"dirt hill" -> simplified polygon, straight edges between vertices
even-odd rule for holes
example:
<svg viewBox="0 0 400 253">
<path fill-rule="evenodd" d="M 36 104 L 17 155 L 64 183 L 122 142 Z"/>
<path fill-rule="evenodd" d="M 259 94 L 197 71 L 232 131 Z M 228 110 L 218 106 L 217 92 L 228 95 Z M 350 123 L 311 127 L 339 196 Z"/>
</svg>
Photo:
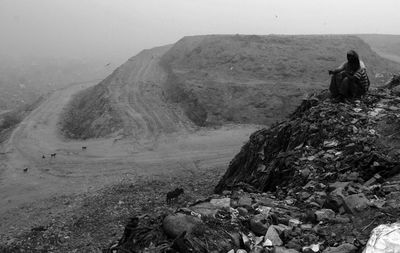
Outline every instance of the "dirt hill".
<svg viewBox="0 0 400 253">
<path fill-rule="evenodd" d="M 400 35 L 394 35 L 372 34 L 362 34 L 360 35 L 356 35 L 359 37 L 369 44 L 373 50 L 377 52 L 382 56 L 391 60 L 398 62 L 400 62 Z"/>
<path fill-rule="evenodd" d="M 242 123 L 270 124 L 284 117 L 298 105 L 303 95 L 315 89 L 327 88 L 329 82 L 328 69 L 335 67 L 345 60 L 345 52 L 350 49 L 356 49 L 367 65 L 373 83 L 375 83 L 375 74 L 398 68 L 399 66 L 382 58 L 372 51 L 370 47 L 359 38 L 351 36 L 261 36 L 203 36 L 185 37 L 174 45 L 163 57 L 163 64 L 169 72 L 169 79 L 165 87 L 168 97 L 173 101 L 181 103 L 190 118 L 200 125 L 217 124 L 223 124 L 227 122 Z M 200 112 L 201 117 L 193 117 L 191 112 Z"/>
<path fill-rule="evenodd" d="M 144 51 L 129 60 L 102 82 L 84 95 L 77 96 L 64 116 L 62 127 L 67 136 L 75 138 L 88 138 L 105 136 L 121 130 L 124 136 L 133 136 L 140 139 L 152 138 L 166 134 L 193 129 L 193 123 L 198 126 L 214 126 L 229 123 L 252 124 L 269 124 L 285 118 L 300 102 L 302 97 L 315 90 L 325 88 L 329 85 L 328 69 L 334 68 L 345 60 L 345 52 L 350 49 L 356 49 L 366 63 L 373 83 L 375 83 L 375 74 L 400 69 L 400 65 L 386 60 L 374 53 L 368 45 L 356 36 L 276 36 L 209 35 L 203 36 L 184 37 L 174 45 Z M 152 54 L 153 64 L 148 68 L 141 65 L 141 56 Z M 99 131 L 98 123 L 106 126 Z M 144 81 L 146 77 L 151 77 L 151 81 Z M 92 106 L 99 102 L 100 106 Z"/>
</svg>

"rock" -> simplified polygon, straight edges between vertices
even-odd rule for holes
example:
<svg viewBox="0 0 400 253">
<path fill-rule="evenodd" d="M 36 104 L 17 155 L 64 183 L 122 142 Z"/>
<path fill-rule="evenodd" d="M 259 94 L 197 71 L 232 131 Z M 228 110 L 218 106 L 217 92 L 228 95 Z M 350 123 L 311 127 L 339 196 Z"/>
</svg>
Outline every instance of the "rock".
<svg viewBox="0 0 400 253">
<path fill-rule="evenodd" d="M 311 172 L 312 171 L 308 168 L 306 168 L 302 170 L 301 169 L 300 173 L 302 177 L 307 178 L 310 176 Z"/>
<path fill-rule="evenodd" d="M 244 216 L 246 216 L 248 214 L 248 210 L 246 208 L 242 207 L 238 207 L 237 210 L 239 213 L 239 215 Z"/>
<path fill-rule="evenodd" d="M 276 230 L 274 226 L 270 226 L 268 229 L 267 233 L 265 235 L 265 240 L 270 240 L 272 244 L 272 246 L 281 246 L 283 243 L 280 237 L 278 232 Z"/>
<path fill-rule="evenodd" d="M 231 195 L 232 193 L 232 191 L 226 190 L 225 189 L 222 193 L 222 195 L 226 196 L 227 195 Z"/>
<path fill-rule="evenodd" d="M 163 221 L 163 227 L 165 234 L 172 238 L 175 238 L 184 232 L 190 233 L 193 229 L 193 228 L 202 223 L 202 221 L 198 218 L 191 216 L 179 213 L 176 214 L 167 216 Z"/>
<path fill-rule="evenodd" d="M 232 250 L 228 251 L 228 253 L 235 253 L 235 250 L 234 249 L 230 249 Z"/>
<path fill-rule="evenodd" d="M 264 206 L 260 206 L 256 208 L 256 212 L 257 211 L 262 214 L 266 216 L 268 216 L 270 213 L 272 209 L 271 207 Z"/>
<path fill-rule="evenodd" d="M 310 193 L 306 192 L 302 192 L 299 194 L 299 198 L 302 200 L 306 200 L 307 199 L 312 195 Z"/>
<path fill-rule="evenodd" d="M 313 245 L 303 247 L 302 250 L 303 253 L 316 253 L 320 251 L 320 245 L 318 244 L 311 244 Z"/>
<path fill-rule="evenodd" d="M 229 237 L 230 236 L 233 243 L 236 247 L 240 247 L 241 241 L 241 236 L 240 234 L 236 232 L 231 232 L 233 233 L 229 233 Z"/>
<path fill-rule="evenodd" d="M 366 182 L 365 181 L 364 186 L 369 186 L 374 185 L 383 181 L 383 180 L 379 173 L 377 173 Z"/>
<path fill-rule="evenodd" d="M 253 241 L 254 243 L 254 245 L 257 245 L 262 244 L 260 243 L 264 241 L 264 236 L 258 236 L 260 237 L 255 237 Z"/>
<path fill-rule="evenodd" d="M 275 206 L 275 204 L 276 200 L 266 197 L 262 197 L 264 198 L 256 199 L 256 202 L 260 204 L 261 205 L 269 207 L 271 206 Z"/>
<path fill-rule="evenodd" d="M 353 244 L 346 243 L 336 247 L 329 247 L 322 252 L 324 253 L 354 253 L 358 250 L 357 249 Z"/>
<path fill-rule="evenodd" d="M 284 247 L 274 247 L 273 251 L 271 252 L 274 253 L 298 253 L 300 252 L 294 249 L 288 249 Z"/>
<path fill-rule="evenodd" d="M 291 231 L 291 228 L 290 227 L 283 224 L 279 224 L 277 225 L 272 225 L 278 233 L 278 234 L 282 235 L 281 234 L 287 231 Z"/>
<path fill-rule="evenodd" d="M 312 180 L 310 180 L 304 187 L 303 185 L 303 189 L 307 190 L 311 190 L 315 189 L 315 188 L 317 184 L 318 183 Z"/>
<path fill-rule="evenodd" d="M 307 223 L 315 223 L 317 222 L 315 214 L 313 210 L 312 210 L 309 209 L 304 212 L 303 212 L 302 216 L 302 220 Z"/>
<path fill-rule="evenodd" d="M 328 232 L 327 232 L 325 227 L 324 227 L 319 224 L 318 224 L 313 227 L 313 231 L 315 234 L 324 236 L 328 235 Z"/>
<path fill-rule="evenodd" d="M 289 205 L 293 205 L 294 204 L 296 200 L 292 198 L 288 198 L 284 200 L 285 204 Z"/>
<path fill-rule="evenodd" d="M 213 205 L 219 208 L 229 208 L 230 206 L 231 199 L 229 198 L 222 198 L 220 199 L 212 199 L 211 198 L 210 203 Z"/>
<path fill-rule="evenodd" d="M 352 172 L 348 174 L 347 179 L 348 180 L 357 182 L 358 180 L 359 182 L 360 176 L 358 172 Z"/>
<path fill-rule="evenodd" d="M 350 218 L 343 216 L 337 215 L 334 220 L 335 223 L 349 223 L 351 221 Z"/>
<path fill-rule="evenodd" d="M 267 232 L 270 225 L 268 221 L 266 216 L 262 214 L 260 214 L 253 216 L 250 220 L 250 227 L 251 231 L 257 235 L 265 235 L 266 231 Z"/>
<path fill-rule="evenodd" d="M 339 212 L 340 209 L 343 205 L 344 200 L 343 199 L 345 198 L 342 192 L 342 188 L 338 188 L 332 192 L 328 195 L 324 204 L 323 207 L 330 209 L 331 209 L 336 212 Z"/>
<path fill-rule="evenodd" d="M 325 202 L 327 198 L 327 196 L 326 192 L 315 192 L 313 196 L 314 196 L 314 200 L 319 206 L 323 206 L 323 205 Z"/>
<path fill-rule="evenodd" d="M 291 227 L 291 228 L 300 226 L 302 222 L 297 219 L 290 219 L 289 222 L 289 227 Z"/>
<path fill-rule="evenodd" d="M 255 246 L 249 253 L 264 253 L 265 252 L 263 247 L 259 246 Z"/>
<path fill-rule="evenodd" d="M 252 199 L 250 197 L 246 196 L 243 196 L 239 198 L 237 205 L 240 207 L 251 207 L 252 203 Z"/>
<path fill-rule="evenodd" d="M 238 253 L 247 253 L 247 251 L 243 249 L 239 249 L 235 252 Z"/>
<path fill-rule="evenodd" d="M 273 245 L 272 241 L 268 239 L 265 239 L 262 246 L 265 247 L 272 247 Z"/>
<path fill-rule="evenodd" d="M 300 229 L 305 231 L 309 231 L 313 229 L 313 225 L 311 224 L 302 224 L 300 227 Z"/>
<path fill-rule="evenodd" d="M 204 202 L 200 203 L 190 207 L 190 211 L 191 210 L 202 215 L 203 216 L 211 217 L 215 217 L 215 216 L 220 209 L 216 206 L 212 204 L 209 202 Z"/>
<path fill-rule="evenodd" d="M 293 238 L 288 242 L 287 242 L 285 246 L 290 249 L 295 249 L 297 251 L 301 251 L 302 248 L 301 243 L 299 240 L 300 239 Z"/>
<path fill-rule="evenodd" d="M 329 188 L 327 188 L 331 191 L 333 191 L 340 188 L 343 189 L 347 187 L 350 183 L 351 182 L 338 182 L 340 181 L 333 183 L 329 184 Z"/>
<path fill-rule="evenodd" d="M 329 209 L 322 209 L 315 212 L 315 216 L 317 221 L 322 221 L 324 220 L 329 221 L 334 220 L 335 216 L 335 212 L 333 210 Z"/>
<path fill-rule="evenodd" d="M 344 198 L 343 203 L 343 205 L 346 211 L 352 214 L 354 214 L 365 209 L 369 206 L 369 201 L 362 192 L 358 194 L 356 194 L 350 195 Z"/>
<path fill-rule="evenodd" d="M 252 242 L 251 242 L 249 237 L 245 234 L 241 232 L 240 234 L 242 239 L 243 244 L 246 248 L 250 248 Z M 251 235 L 250 233 L 249 235 Z"/>
</svg>

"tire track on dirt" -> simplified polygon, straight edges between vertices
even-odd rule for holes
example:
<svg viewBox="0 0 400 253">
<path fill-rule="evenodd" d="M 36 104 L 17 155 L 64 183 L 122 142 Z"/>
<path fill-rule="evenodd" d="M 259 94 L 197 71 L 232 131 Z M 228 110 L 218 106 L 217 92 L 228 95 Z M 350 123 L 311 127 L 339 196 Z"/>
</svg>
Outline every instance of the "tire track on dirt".
<svg viewBox="0 0 400 253">
<path fill-rule="evenodd" d="M 227 166 L 229 161 L 239 150 L 242 144 L 255 129 L 254 127 L 244 127 L 195 131 L 192 123 L 173 105 L 169 104 L 163 99 L 162 86 L 165 75 L 158 63 L 159 57 L 165 52 L 166 48 L 142 53 L 136 58 L 129 61 L 133 65 L 120 68 L 115 72 L 123 77 L 109 78 L 108 95 L 113 106 L 123 115 L 124 131 L 106 138 L 86 140 L 66 140 L 59 134 L 57 125 L 59 117 L 73 95 L 93 85 L 73 85 L 54 92 L 14 130 L 4 149 L 8 151 L 4 159 L 5 166 L 0 184 L 0 212 L 21 204 L 62 194 L 78 193 L 101 188 L 108 184 L 112 184 L 126 177 L 133 178 L 139 176 L 176 175 L 213 166 Z M 55 158 L 48 158 L 50 153 L 57 153 Z M 30 168 L 26 174 L 21 169 L 26 167 Z M 82 146 L 88 147 L 83 151 Z"/>
</svg>

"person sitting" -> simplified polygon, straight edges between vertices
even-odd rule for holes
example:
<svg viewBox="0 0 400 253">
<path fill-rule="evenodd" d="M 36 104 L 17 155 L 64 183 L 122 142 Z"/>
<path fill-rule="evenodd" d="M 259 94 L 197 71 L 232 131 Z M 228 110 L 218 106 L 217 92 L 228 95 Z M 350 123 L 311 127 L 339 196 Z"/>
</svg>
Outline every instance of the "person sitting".
<svg viewBox="0 0 400 253">
<path fill-rule="evenodd" d="M 360 60 L 358 54 L 353 50 L 347 51 L 347 61 L 340 65 L 337 69 L 333 70 L 329 70 L 329 75 L 332 75 L 331 81 L 329 89 L 333 98 L 344 99 L 359 98 L 364 95 L 369 90 L 370 82 L 366 70 L 365 64 Z"/>
</svg>

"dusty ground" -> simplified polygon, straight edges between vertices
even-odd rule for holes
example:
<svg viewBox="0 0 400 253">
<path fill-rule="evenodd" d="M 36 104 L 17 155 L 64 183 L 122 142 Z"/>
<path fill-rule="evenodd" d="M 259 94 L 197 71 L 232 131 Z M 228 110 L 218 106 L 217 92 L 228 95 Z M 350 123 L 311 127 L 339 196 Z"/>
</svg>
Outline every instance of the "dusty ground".
<svg viewBox="0 0 400 253">
<path fill-rule="evenodd" d="M 74 94 L 93 84 L 82 84 L 71 86 L 55 92 L 26 118 L 13 132 L 9 140 L 1 146 L 0 189 L 0 212 L 2 220 L 0 224 L 0 236 L 3 242 L 33 227 L 53 221 L 61 222 L 60 217 L 66 219 L 74 213 L 74 207 L 80 208 L 84 198 L 98 194 L 97 190 L 116 183 L 127 180 L 136 187 L 139 181 L 144 185 L 155 178 L 172 183 L 157 191 L 169 190 L 180 182 L 174 177 L 185 176 L 187 182 L 196 181 L 202 171 L 216 170 L 222 173 L 231 159 L 239 150 L 243 143 L 257 126 L 228 126 L 217 129 L 205 129 L 197 131 L 184 126 L 176 126 L 176 131 L 168 132 L 162 128 L 140 128 L 144 131 L 139 137 L 134 135 L 127 136 L 128 126 L 123 134 L 101 139 L 82 141 L 65 140 L 58 131 L 59 118 L 63 109 Z M 141 83 L 151 76 L 157 59 L 150 54 L 144 54 L 136 64 L 140 65 L 134 79 Z M 127 107 L 133 119 L 144 111 L 149 112 L 155 108 L 144 109 L 139 107 L 147 103 L 136 103 L 119 95 L 120 107 Z M 125 94 L 123 89 L 128 89 L 128 86 L 121 86 L 120 95 Z M 143 100 L 150 99 L 142 94 L 139 98 Z M 50 158 L 50 153 L 56 153 L 56 158 Z M 82 146 L 86 146 L 87 150 L 82 150 Z"/>
<path fill-rule="evenodd" d="M 20 250 L 39 252 L 98 252 L 116 243 L 122 235 L 125 225 L 130 218 L 137 215 L 147 214 L 151 216 L 155 215 L 172 213 L 178 207 L 202 198 L 210 194 L 214 188 L 209 186 L 215 185 L 223 172 L 222 168 L 218 167 L 190 173 L 180 173 L 167 178 L 162 176 L 142 177 L 134 179 L 126 178 L 111 186 L 106 187 L 100 190 L 86 193 L 67 195 L 56 197 L 41 201 L 37 201 L 34 205 L 30 204 L 22 205 L 18 208 L 11 209 L 6 216 L 0 220 L 3 228 L 8 228 L 5 232 L 1 234 L 0 252 L 14 252 Z M 176 201 L 169 205 L 166 204 L 165 197 L 167 192 L 174 188 L 184 186 L 185 194 Z"/>
</svg>

